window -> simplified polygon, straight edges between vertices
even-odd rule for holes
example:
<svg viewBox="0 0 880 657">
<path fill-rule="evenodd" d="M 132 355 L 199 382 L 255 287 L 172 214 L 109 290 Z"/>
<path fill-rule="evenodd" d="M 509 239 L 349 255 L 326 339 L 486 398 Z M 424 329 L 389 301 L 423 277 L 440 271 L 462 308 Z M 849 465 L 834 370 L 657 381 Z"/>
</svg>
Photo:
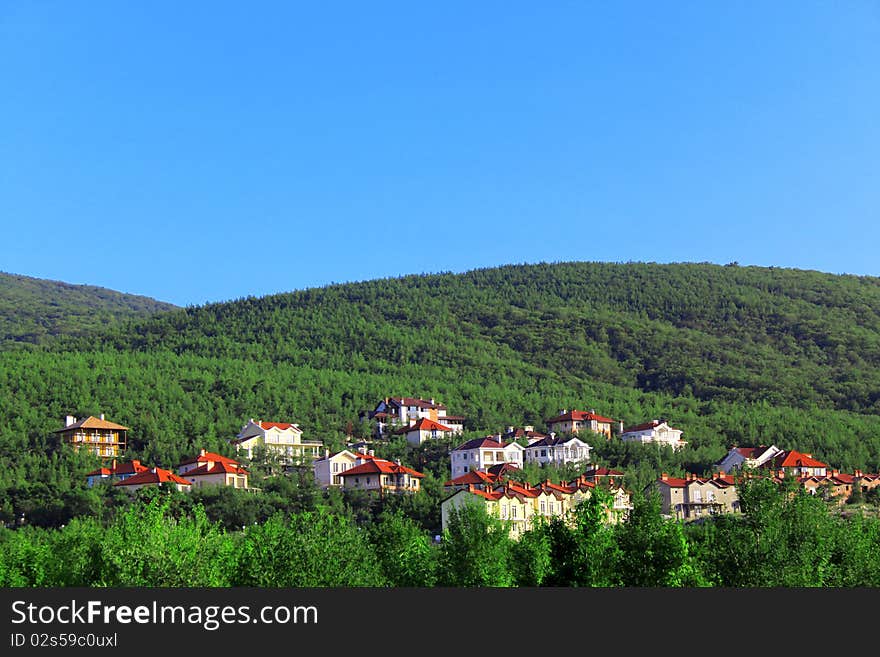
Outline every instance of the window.
<svg viewBox="0 0 880 657">
<path fill-rule="evenodd" d="M 540 504 L 540 512 L 543 514 L 547 513 L 546 512 L 546 503 L 543 501 L 541 501 Z"/>
<path fill-rule="evenodd" d="M 513 505 L 511 505 L 511 512 L 512 518 L 517 518 L 517 507 Z"/>
</svg>

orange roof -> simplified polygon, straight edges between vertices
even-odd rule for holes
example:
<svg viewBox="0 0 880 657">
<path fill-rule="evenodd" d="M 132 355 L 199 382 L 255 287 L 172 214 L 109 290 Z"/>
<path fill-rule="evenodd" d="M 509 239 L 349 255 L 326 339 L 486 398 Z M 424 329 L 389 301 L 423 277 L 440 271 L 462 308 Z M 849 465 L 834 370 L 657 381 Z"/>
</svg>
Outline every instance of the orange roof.
<svg viewBox="0 0 880 657">
<path fill-rule="evenodd" d="M 473 484 L 488 484 L 496 482 L 498 480 L 498 476 L 477 470 L 472 470 L 467 473 L 445 482 L 443 486 L 451 486 Z"/>
<path fill-rule="evenodd" d="M 569 421 L 595 421 L 603 423 L 611 423 L 615 420 L 590 412 L 586 412 L 575 410 L 573 410 L 546 420 L 547 424 Z"/>
<path fill-rule="evenodd" d="M 299 428 L 296 424 L 290 423 L 270 422 L 258 421 L 257 423 L 260 428 L 264 429 L 269 429 L 276 428 L 282 430 L 286 430 L 290 428 L 298 429 Z"/>
<path fill-rule="evenodd" d="M 202 463 L 210 461 L 217 463 L 223 463 L 231 465 L 241 465 L 233 459 L 215 453 L 203 451 L 198 456 L 179 463 L 177 467 L 194 463 Z"/>
<path fill-rule="evenodd" d="M 148 470 L 150 469 L 146 466 L 141 464 L 139 460 L 135 459 L 129 462 L 118 463 L 115 467 L 102 467 L 89 473 L 85 476 L 94 476 L 98 475 L 107 476 L 115 475 L 134 474 Z"/>
<path fill-rule="evenodd" d="M 367 462 L 338 474 L 341 476 L 364 475 L 369 474 L 408 474 L 411 476 L 419 478 L 424 477 L 423 474 L 407 467 L 384 459 L 374 458 Z"/>
<path fill-rule="evenodd" d="M 610 469 L 603 466 L 599 467 L 595 467 L 586 471 L 584 475 L 596 477 L 603 476 L 624 476 L 624 472 L 613 469 Z"/>
<path fill-rule="evenodd" d="M 220 462 L 215 462 L 212 464 L 206 463 L 196 468 L 183 473 L 183 476 L 198 476 L 219 474 L 223 473 L 240 474 L 248 475 L 248 471 L 236 464 Z"/>
<path fill-rule="evenodd" d="M 826 464 L 814 459 L 809 455 L 798 452 L 794 450 L 789 450 L 779 455 L 772 460 L 770 467 L 777 468 L 811 467 L 824 468 L 828 467 Z"/>
<path fill-rule="evenodd" d="M 125 486 L 151 484 L 166 483 L 173 483 L 182 485 L 191 486 L 191 483 L 170 471 L 158 467 L 146 470 L 126 479 L 114 483 L 113 486 Z"/>
<path fill-rule="evenodd" d="M 52 433 L 64 432 L 80 428 L 95 429 L 104 429 L 129 430 L 129 428 L 118 424 L 90 416 L 75 423 L 56 430 Z"/>
<path fill-rule="evenodd" d="M 398 434 L 407 433 L 414 430 L 427 430 L 452 431 L 452 429 L 428 418 L 421 418 L 412 425 L 402 427 L 393 433 Z"/>
</svg>

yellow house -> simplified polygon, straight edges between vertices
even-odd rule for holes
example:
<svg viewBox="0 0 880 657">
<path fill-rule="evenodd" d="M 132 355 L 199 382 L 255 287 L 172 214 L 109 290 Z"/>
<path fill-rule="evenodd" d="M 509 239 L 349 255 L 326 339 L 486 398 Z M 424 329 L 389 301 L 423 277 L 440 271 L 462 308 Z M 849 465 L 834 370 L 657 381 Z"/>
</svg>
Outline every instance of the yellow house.
<svg viewBox="0 0 880 657">
<path fill-rule="evenodd" d="M 60 435 L 62 441 L 72 445 L 75 450 L 85 449 L 100 457 L 116 457 L 122 455 L 126 448 L 127 427 L 105 420 L 102 413 L 99 418 L 90 416 L 77 421 L 74 416 L 67 416 L 64 427 L 53 432 Z"/>
</svg>

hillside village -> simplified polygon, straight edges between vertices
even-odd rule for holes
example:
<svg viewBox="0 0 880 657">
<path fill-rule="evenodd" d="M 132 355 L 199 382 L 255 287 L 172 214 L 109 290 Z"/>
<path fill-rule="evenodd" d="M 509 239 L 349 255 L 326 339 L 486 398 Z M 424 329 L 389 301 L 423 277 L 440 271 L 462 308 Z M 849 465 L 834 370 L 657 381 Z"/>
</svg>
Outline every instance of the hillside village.
<svg viewBox="0 0 880 657">
<path fill-rule="evenodd" d="M 60 441 L 101 458 L 103 466 L 87 474 L 87 486 L 109 485 L 132 493 L 146 487 L 166 486 L 184 492 L 207 486 L 226 486 L 259 495 L 261 489 L 250 486 L 248 464 L 259 455 L 268 455 L 285 471 L 310 471 L 319 488 L 362 491 L 379 496 L 419 493 L 424 474 L 399 458 L 391 460 L 379 457 L 371 446 L 402 437 L 413 449 L 444 437 L 454 445 L 448 452 L 450 470 L 440 511 L 444 530 L 452 513 L 466 505 L 475 505 L 505 522 L 512 538 L 520 536 L 540 518 L 572 518 L 577 505 L 599 487 L 607 492 L 606 522 L 616 524 L 628 518 L 634 493 L 657 492 L 664 517 L 691 522 L 711 515 L 741 513 L 737 487 L 744 479 L 761 478 L 777 483 L 796 481 L 805 491 L 844 503 L 858 489 L 864 493 L 880 486 L 880 475 L 860 472 L 844 473 L 802 452 L 771 446 L 732 446 L 709 474 L 689 473 L 674 477 L 664 472 L 645 492 L 628 489 L 624 472 L 594 463 L 591 454 L 597 441 L 616 441 L 667 448 L 675 452 L 689 448 L 681 430 L 658 418 L 630 426 L 592 410 L 565 409 L 545 420 L 547 433 L 536 431 L 534 426 L 507 426 L 505 431 L 459 442 L 454 439 L 464 434 L 465 416 L 448 414 L 446 406 L 432 398 L 386 397 L 359 418 L 371 424 L 373 440 L 353 442 L 332 453 L 321 440 L 308 439 L 303 428 L 295 422 L 248 418 L 237 435 L 227 438 L 231 457 L 201 449 L 170 469 L 126 459 L 129 427 L 100 417 L 66 417 L 64 426 L 55 431 Z M 577 468 L 581 474 L 555 483 L 548 478 L 534 485 L 516 478 L 525 466 Z"/>
</svg>

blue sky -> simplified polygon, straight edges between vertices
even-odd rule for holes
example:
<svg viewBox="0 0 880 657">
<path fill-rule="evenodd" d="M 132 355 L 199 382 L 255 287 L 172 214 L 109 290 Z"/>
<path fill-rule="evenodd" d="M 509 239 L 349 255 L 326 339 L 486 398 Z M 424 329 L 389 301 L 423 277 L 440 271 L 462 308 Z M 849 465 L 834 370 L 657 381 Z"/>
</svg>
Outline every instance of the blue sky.
<svg viewBox="0 0 880 657">
<path fill-rule="evenodd" d="M 188 305 L 356 280 L 529 262 L 570 261 L 732 262 L 880 276 L 880 4 L 872 0 L 745 2 L 322 2 L 0 2 L 0 229 L 0 271 L 95 285 Z"/>
</svg>

